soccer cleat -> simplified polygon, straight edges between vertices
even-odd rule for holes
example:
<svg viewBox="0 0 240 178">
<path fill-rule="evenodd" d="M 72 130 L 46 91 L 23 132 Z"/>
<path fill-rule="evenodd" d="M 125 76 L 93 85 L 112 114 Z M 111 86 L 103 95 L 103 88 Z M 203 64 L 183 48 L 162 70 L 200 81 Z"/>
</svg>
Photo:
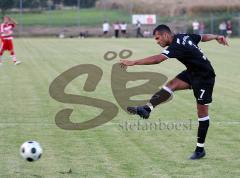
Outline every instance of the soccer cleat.
<svg viewBox="0 0 240 178">
<path fill-rule="evenodd" d="M 14 64 L 17 65 L 21 64 L 21 61 L 15 61 Z"/>
<path fill-rule="evenodd" d="M 189 159 L 194 160 L 200 159 L 204 157 L 206 154 L 205 150 L 201 151 L 203 152 L 197 152 L 195 151 Z"/>
<path fill-rule="evenodd" d="M 140 117 L 144 119 L 148 119 L 150 115 L 150 111 L 148 111 L 146 107 L 149 107 L 147 106 L 136 106 L 132 107 L 127 107 L 127 111 L 130 113 L 135 115 L 135 114 L 140 116 Z"/>
</svg>

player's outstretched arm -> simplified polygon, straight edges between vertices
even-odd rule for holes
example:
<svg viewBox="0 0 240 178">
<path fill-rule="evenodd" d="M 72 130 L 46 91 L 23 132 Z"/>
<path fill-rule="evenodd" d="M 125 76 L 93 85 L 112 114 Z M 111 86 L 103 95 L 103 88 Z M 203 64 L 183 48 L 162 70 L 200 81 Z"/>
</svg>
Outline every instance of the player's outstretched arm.
<svg viewBox="0 0 240 178">
<path fill-rule="evenodd" d="M 137 60 L 120 60 L 120 63 L 121 67 L 129 66 L 140 65 L 146 65 L 157 64 L 167 59 L 167 57 L 161 54 L 157 55 L 152 56 Z"/>
<path fill-rule="evenodd" d="M 227 41 L 225 37 L 221 35 L 207 34 L 203 34 L 202 37 L 201 41 L 203 42 L 212 41 L 210 40 L 215 40 L 220 44 L 229 46 Z"/>
</svg>

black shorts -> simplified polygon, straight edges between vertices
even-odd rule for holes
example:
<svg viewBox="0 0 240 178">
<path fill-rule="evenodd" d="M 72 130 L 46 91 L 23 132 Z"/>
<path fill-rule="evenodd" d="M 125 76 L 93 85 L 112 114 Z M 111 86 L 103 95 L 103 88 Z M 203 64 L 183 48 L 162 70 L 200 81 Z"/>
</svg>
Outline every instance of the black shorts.
<svg viewBox="0 0 240 178">
<path fill-rule="evenodd" d="M 123 34 L 126 34 L 126 30 L 121 30 L 122 35 Z"/>
<path fill-rule="evenodd" d="M 201 75 L 194 75 L 188 71 L 186 69 L 175 77 L 189 84 L 193 90 L 196 101 L 198 104 L 207 105 L 211 103 L 212 101 L 212 95 L 215 81 L 215 77 L 209 76 L 211 77 L 205 77 L 207 76 L 202 77 Z"/>
</svg>

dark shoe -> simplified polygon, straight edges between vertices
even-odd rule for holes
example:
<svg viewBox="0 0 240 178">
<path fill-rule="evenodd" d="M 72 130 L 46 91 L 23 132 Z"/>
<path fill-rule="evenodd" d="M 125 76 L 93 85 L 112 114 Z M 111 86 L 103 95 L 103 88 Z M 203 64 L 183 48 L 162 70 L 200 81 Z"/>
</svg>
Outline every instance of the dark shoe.
<svg viewBox="0 0 240 178">
<path fill-rule="evenodd" d="M 191 157 L 188 159 L 195 160 L 200 159 L 204 157 L 206 154 L 205 150 L 201 151 L 203 152 L 197 152 L 195 151 Z"/>
<path fill-rule="evenodd" d="M 150 115 L 150 108 L 146 108 L 149 106 L 135 106 L 133 107 L 127 107 L 127 111 L 132 114 L 136 114 L 140 116 L 140 117 L 144 119 L 148 119 Z"/>
</svg>

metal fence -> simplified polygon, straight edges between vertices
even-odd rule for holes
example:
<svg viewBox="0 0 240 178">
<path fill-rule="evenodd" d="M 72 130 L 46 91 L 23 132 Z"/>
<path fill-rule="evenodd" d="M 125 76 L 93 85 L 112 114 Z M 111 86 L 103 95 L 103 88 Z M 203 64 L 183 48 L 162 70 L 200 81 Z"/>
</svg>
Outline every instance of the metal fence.
<svg viewBox="0 0 240 178">
<path fill-rule="evenodd" d="M 23 6 L 23 0 L 19 0 L 19 8 L 12 9 L 9 14 L 16 18 L 18 22 L 18 35 L 33 35 L 37 34 L 42 35 L 51 35 L 59 33 L 64 30 L 69 32 L 69 34 L 75 35 L 83 31 L 87 31 L 94 36 L 100 36 L 102 33 L 102 24 L 104 20 L 108 20 L 111 24 L 117 21 L 124 21 L 128 23 L 128 32 L 129 36 L 134 36 L 136 32 L 136 26 L 131 24 L 131 18 L 132 14 L 135 14 L 132 3 L 129 3 L 129 7 L 123 11 L 119 10 L 118 7 L 113 7 L 108 10 L 109 8 L 103 4 L 102 8 L 88 9 L 84 9 L 80 7 L 81 0 L 76 0 L 76 4 L 71 7 L 64 7 L 61 5 L 55 5 L 54 7 L 52 3 L 48 3 L 48 6 L 34 9 L 28 9 Z M 186 15 L 176 16 L 157 16 L 157 24 L 161 24 L 164 23 L 169 25 L 173 28 L 175 32 L 193 32 L 192 22 L 196 19 L 200 24 L 199 33 L 215 33 L 219 34 L 223 32 L 220 28 L 220 24 L 227 21 L 231 21 L 232 27 L 232 36 L 240 36 L 240 12 L 229 13 L 225 13 L 225 15 L 218 14 L 209 12 L 211 13 L 199 16 L 190 16 Z M 151 31 L 155 27 L 151 25 L 143 25 L 142 28 L 143 31 Z M 39 32 L 34 33 L 31 29 L 38 29 Z M 50 30 L 40 30 L 42 29 L 48 29 Z M 34 16 L 37 18 L 34 21 Z M 56 29 L 55 31 L 50 29 Z M 102 0 L 101 2 L 107 1 Z M 89 14 L 87 13 L 89 10 Z"/>
</svg>

